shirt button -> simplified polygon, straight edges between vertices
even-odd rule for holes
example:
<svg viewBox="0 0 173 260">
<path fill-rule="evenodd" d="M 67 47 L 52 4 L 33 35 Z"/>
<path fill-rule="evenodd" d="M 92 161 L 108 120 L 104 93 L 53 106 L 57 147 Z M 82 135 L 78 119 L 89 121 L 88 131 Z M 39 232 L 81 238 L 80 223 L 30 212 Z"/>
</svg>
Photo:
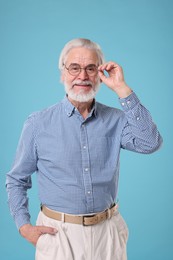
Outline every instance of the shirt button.
<svg viewBox="0 0 173 260">
<path fill-rule="evenodd" d="M 139 121 L 140 117 L 136 117 L 136 120 Z"/>
<path fill-rule="evenodd" d="M 121 103 L 123 107 L 125 104 L 124 102 Z"/>
<path fill-rule="evenodd" d="M 128 100 L 127 103 L 128 104 L 132 103 Z"/>
<path fill-rule="evenodd" d="M 88 191 L 87 194 L 91 194 L 91 191 Z"/>
<path fill-rule="evenodd" d="M 85 168 L 85 172 L 88 172 L 89 169 L 87 168 Z"/>
<path fill-rule="evenodd" d="M 86 149 L 86 146 L 84 144 L 83 149 Z"/>
</svg>

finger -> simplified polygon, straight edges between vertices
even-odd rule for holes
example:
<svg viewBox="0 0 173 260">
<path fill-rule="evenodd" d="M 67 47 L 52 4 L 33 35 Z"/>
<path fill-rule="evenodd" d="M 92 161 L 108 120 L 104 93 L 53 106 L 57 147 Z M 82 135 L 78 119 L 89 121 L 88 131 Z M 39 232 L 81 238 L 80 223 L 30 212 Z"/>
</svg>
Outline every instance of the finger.
<svg viewBox="0 0 173 260">
<path fill-rule="evenodd" d="M 113 69 L 114 68 L 119 67 L 117 66 L 119 65 L 114 62 L 109 62 L 105 63 L 99 66 L 98 69 L 100 71 L 104 71 L 104 70 L 108 71 Z"/>
<path fill-rule="evenodd" d="M 40 233 L 43 234 L 50 234 L 54 235 L 59 231 L 55 228 L 44 226 L 38 226 L 37 228 Z"/>
<path fill-rule="evenodd" d="M 102 71 L 99 71 L 98 74 L 102 82 L 104 82 L 108 79 L 107 78 Z"/>
<path fill-rule="evenodd" d="M 101 80 L 105 80 L 109 78 L 111 76 L 113 68 L 111 69 L 107 69 L 109 68 L 102 70 L 104 71 L 100 70 L 98 72 L 98 74 L 101 79 Z M 108 73 L 105 73 L 106 72 Z"/>
<path fill-rule="evenodd" d="M 105 76 L 108 76 L 104 73 L 107 72 L 110 76 L 112 72 L 113 73 L 116 73 L 116 67 L 109 64 L 110 65 L 105 66 L 99 70 L 97 71 L 99 72 Z"/>
</svg>

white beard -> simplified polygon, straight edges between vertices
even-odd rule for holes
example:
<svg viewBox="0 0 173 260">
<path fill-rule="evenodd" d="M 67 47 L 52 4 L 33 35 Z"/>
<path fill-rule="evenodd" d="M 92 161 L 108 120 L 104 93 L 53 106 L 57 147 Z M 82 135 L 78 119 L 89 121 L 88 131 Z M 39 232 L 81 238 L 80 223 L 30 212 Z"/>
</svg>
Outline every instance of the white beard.
<svg viewBox="0 0 173 260">
<path fill-rule="evenodd" d="M 65 90 L 69 98 L 71 98 L 73 100 L 80 102 L 88 102 L 90 100 L 94 99 L 94 97 L 95 97 L 97 93 L 100 88 L 100 80 L 98 80 L 95 86 L 93 86 L 92 82 L 88 81 L 80 81 L 82 84 L 82 82 L 85 83 L 89 83 L 91 86 L 92 84 L 91 89 L 88 93 L 84 93 L 84 90 L 81 89 L 81 90 L 78 94 L 74 93 L 73 89 L 74 88 L 70 86 L 65 82 L 64 81 Z M 76 82 L 79 83 L 79 81 L 74 81 L 73 84 Z"/>
</svg>

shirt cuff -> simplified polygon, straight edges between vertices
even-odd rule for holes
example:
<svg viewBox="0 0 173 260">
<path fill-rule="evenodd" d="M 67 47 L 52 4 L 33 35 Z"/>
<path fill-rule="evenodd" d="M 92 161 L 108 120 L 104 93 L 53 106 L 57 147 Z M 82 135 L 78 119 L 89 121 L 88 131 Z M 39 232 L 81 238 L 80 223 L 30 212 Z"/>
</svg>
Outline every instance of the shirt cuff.
<svg viewBox="0 0 173 260">
<path fill-rule="evenodd" d="M 30 224 L 30 216 L 26 215 L 19 215 L 15 217 L 15 221 L 18 231 L 20 228 L 21 227 L 26 224 Z"/>
<path fill-rule="evenodd" d="M 140 102 L 138 98 L 134 92 L 132 92 L 128 97 L 124 98 L 119 98 L 120 103 L 122 108 L 124 111 L 128 111 L 132 109 Z"/>
</svg>

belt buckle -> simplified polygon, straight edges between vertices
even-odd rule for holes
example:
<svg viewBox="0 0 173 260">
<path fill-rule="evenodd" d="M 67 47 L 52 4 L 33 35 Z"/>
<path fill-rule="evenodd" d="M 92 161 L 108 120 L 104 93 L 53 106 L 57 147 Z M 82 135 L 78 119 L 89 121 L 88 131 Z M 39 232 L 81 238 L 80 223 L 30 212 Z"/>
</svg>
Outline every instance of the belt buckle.
<svg viewBox="0 0 173 260">
<path fill-rule="evenodd" d="M 87 224 L 85 223 L 85 219 L 95 217 L 97 215 L 94 214 L 92 215 L 86 216 L 82 216 L 82 222 L 83 226 L 90 226 L 94 224 L 90 223 L 92 224 Z"/>
</svg>

